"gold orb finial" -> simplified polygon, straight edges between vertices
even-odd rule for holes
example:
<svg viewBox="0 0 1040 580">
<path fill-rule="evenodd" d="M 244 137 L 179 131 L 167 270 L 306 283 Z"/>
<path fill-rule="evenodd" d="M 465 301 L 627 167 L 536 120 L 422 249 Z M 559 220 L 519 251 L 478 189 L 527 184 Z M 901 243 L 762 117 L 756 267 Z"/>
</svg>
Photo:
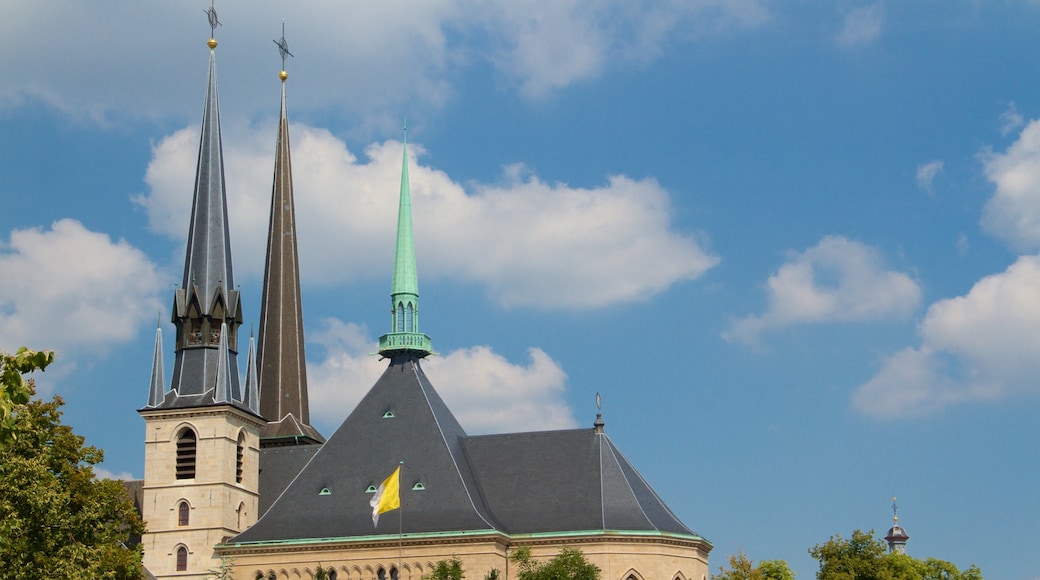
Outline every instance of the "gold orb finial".
<svg viewBox="0 0 1040 580">
<path fill-rule="evenodd" d="M 218 44 L 217 42 L 214 38 L 210 38 L 207 42 L 207 44 L 211 50 L 216 48 Z"/>
<path fill-rule="evenodd" d="M 284 82 L 287 78 L 288 76 L 287 72 L 283 69 L 284 70 L 281 70 L 279 74 L 279 78 Z"/>
</svg>

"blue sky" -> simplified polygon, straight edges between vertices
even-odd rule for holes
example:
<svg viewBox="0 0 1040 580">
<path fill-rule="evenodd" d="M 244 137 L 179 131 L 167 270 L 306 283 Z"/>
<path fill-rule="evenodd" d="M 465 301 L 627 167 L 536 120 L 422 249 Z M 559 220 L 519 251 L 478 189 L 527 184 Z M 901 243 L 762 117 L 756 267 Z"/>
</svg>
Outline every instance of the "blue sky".
<svg viewBox="0 0 1040 580">
<path fill-rule="evenodd" d="M 290 49 L 288 94 L 314 424 L 331 434 L 383 367 L 370 354 L 386 329 L 403 120 L 408 118 L 413 204 L 425 330 L 441 355 L 424 367 L 470 433 L 592 426 L 600 391 L 608 433 L 683 520 L 714 543 L 713 570 L 739 549 L 755 559 L 786 559 L 803 579 L 815 575 L 808 547 L 857 528 L 887 530 L 895 494 L 912 555 L 978 564 L 990 578 L 1040 579 L 1040 454 L 1040 102 L 1040 3 L 1023 1 L 820 2 L 535 0 L 504 3 L 434 0 L 426 2 L 220 2 L 217 59 L 234 258 L 248 325 L 257 321 L 279 95 L 277 39 L 284 20 Z M 205 6 L 173 2 L 70 3 L 16 0 L 5 3 L 0 56 L 0 349 L 54 347 L 59 361 L 38 380 L 42 391 L 66 398 L 66 420 L 106 453 L 106 474 L 141 477 L 143 422 L 135 412 L 146 400 L 156 317 L 170 338 L 169 305 L 182 268 L 207 63 Z"/>
</svg>

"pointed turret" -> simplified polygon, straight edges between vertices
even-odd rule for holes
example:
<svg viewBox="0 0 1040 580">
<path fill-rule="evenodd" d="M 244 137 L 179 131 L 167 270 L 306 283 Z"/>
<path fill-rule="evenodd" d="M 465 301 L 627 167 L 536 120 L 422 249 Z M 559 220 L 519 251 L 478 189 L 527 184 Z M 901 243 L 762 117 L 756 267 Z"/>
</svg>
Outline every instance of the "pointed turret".
<svg viewBox="0 0 1040 580">
<path fill-rule="evenodd" d="M 211 37 L 207 44 L 210 48 L 209 71 L 202 123 L 191 216 L 181 288 L 175 291 L 172 320 L 176 328 L 175 358 L 171 391 L 166 393 L 163 407 L 191 407 L 222 403 L 240 403 L 242 399 L 237 360 L 237 332 L 242 320 L 240 295 L 234 284 L 221 140 L 215 57 L 216 40 Z"/>
<path fill-rule="evenodd" d="M 163 402 L 165 395 L 165 387 L 162 337 L 161 326 L 157 320 L 156 336 L 153 357 L 152 371 L 149 392 L 149 397 L 147 407 L 154 407 L 159 405 Z"/>
<path fill-rule="evenodd" d="M 391 331 L 380 337 L 379 353 L 388 358 L 398 353 L 422 358 L 432 354 L 431 341 L 429 336 L 419 331 L 418 282 L 411 214 L 410 187 L 408 170 L 407 135 L 405 127 L 396 247 L 395 262 L 391 292 Z"/>
<path fill-rule="evenodd" d="M 261 440 L 264 447 L 286 444 L 321 443 L 325 440 L 310 424 L 302 309 L 289 135 L 286 104 L 286 84 L 285 57 L 290 56 L 282 28 L 284 37 L 276 41 L 283 59 L 283 66 L 279 76 L 281 80 L 281 103 L 272 192 L 268 240 L 258 338 L 257 365 L 260 398 L 259 413 L 270 422 L 262 431 Z"/>
<path fill-rule="evenodd" d="M 256 369 L 256 354 L 254 337 L 251 330 L 248 349 L 247 362 L 243 403 L 253 412 L 259 415 L 259 396 L 258 379 Z"/>
</svg>

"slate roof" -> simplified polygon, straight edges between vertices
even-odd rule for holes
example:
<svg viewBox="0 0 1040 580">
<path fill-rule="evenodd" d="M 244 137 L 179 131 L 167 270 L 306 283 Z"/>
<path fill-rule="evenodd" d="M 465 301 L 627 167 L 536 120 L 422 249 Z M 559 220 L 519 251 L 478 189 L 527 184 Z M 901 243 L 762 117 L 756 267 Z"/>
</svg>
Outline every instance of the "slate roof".
<svg viewBox="0 0 1040 580">
<path fill-rule="evenodd" d="M 591 428 L 585 429 L 481 436 L 464 438 L 463 446 L 474 470 L 480 491 L 488 508 L 506 532 L 511 534 L 598 530 L 666 532 L 689 535 L 696 535 L 675 516 L 606 435 Z"/>
<path fill-rule="evenodd" d="M 314 538 L 339 538 L 398 533 L 398 514 L 403 533 L 411 533 L 495 530 L 475 491 L 475 484 L 461 448 L 460 438 L 466 434 L 428 381 L 415 356 L 398 356 L 348 417 L 255 525 L 232 539 L 230 543 Z M 369 487 L 376 488 L 403 461 L 401 486 L 404 499 L 403 513 L 383 516 L 377 529 L 372 525 Z M 426 491 L 411 491 L 416 483 L 422 483 Z"/>
<path fill-rule="evenodd" d="M 229 540 L 229 544 L 312 539 L 335 539 L 398 534 L 398 521 L 404 534 L 445 532 L 497 532 L 511 534 L 611 531 L 666 533 L 701 538 L 676 517 L 601 429 L 584 429 L 468 437 L 430 383 L 415 356 L 398 355 L 393 358 L 388 368 L 343 424 L 311 458 L 275 501 L 266 496 L 279 486 L 265 481 L 286 480 L 303 460 L 301 454 L 290 460 L 280 449 L 265 449 L 261 456 L 261 518 L 254 526 Z M 378 527 L 372 527 L 369 488 L 377 486 L 403 461 L 401 481 L 402 511 L 383 514 Z"/>
<path fill-rule="evenodd" d="M 262 515 L 281 494 L 314 455 L 320 447 L 316 445 L 291 445 L 289 446 L 260 448 L 260 456 L 258 513 Z"/>
</svg>

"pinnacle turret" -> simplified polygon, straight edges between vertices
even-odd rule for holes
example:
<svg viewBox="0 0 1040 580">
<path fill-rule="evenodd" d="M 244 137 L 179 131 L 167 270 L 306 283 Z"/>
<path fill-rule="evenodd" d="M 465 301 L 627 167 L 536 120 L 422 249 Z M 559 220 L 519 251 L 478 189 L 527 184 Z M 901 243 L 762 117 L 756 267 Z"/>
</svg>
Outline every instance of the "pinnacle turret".
<svg viewBox="0 0 1040 580">
<path fill-rule="evenodd" d="M 153 360 L 148 402 L 147 407 L 153 407 L 158 406 L 163 402 L 165 395 L 165 384 L 163 358 L 163 351 L 161 325 L 157 322 L 155 342 L 153 356 Z"/>
<path fill-rule="evenodd" d="M 412 222 L 407 147 L 407 135 L 405 127 L 397 232 L 394 269 L 391 292 L 391 331 L 380 337 L 379 354 L 388 357 L 395 353 L 405 353 L 422 358 L 432 353 L 430 336 L 419 332 L 418 282 Z"/>
</svg>

